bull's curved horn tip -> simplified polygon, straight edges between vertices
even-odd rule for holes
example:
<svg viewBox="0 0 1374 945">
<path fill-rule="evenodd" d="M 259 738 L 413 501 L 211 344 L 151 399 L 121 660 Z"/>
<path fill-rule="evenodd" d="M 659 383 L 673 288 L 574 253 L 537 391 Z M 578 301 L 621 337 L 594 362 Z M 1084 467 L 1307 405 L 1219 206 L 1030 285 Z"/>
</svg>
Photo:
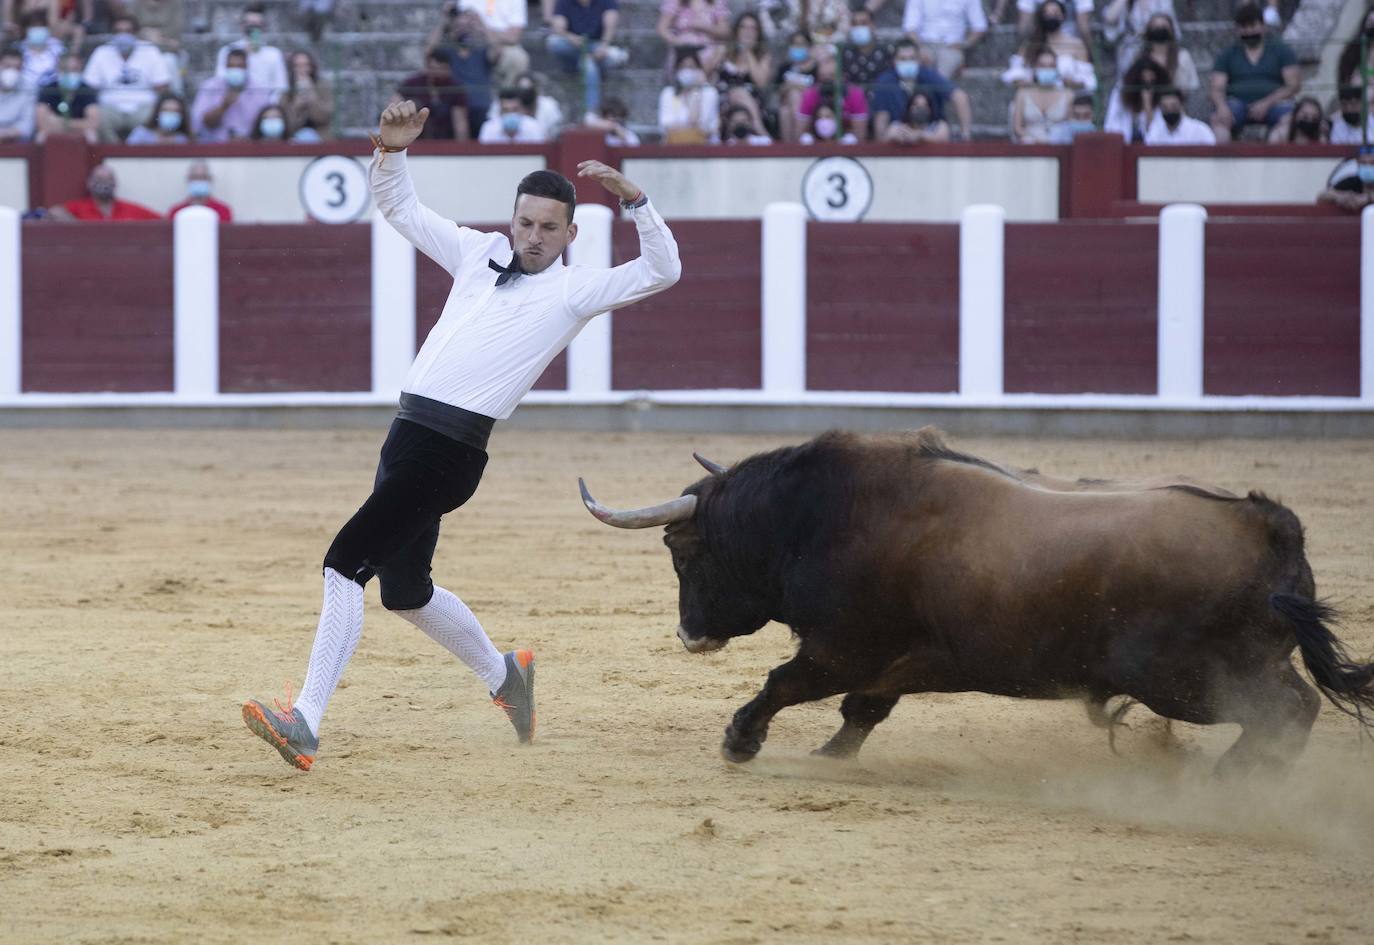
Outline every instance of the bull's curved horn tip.
<svg viewBox="0 0 1374 945">
<path fill-rule="evenodd" d="M 714 476 L 723 476 L 728 472 L 728 468 L 709 459 L 697 452 L 693 452 L 693 459 Z"/>
<path fill-rule="evenodd" d="M 611 513 L 592 497 L 583 478 L 579 477 L 578 481 L 582 500 L 585 506 L 591 514 L 601 521 L 606 522 Z"/>
</svg>

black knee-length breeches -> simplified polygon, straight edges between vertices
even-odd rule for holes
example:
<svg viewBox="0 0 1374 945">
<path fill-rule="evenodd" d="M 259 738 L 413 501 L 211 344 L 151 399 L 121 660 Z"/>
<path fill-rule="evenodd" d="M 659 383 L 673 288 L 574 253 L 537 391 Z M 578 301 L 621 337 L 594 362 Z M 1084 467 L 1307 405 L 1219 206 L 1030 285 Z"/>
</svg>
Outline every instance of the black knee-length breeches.
<svg viewBox="0 0 1374 945">
<path fill-rule="evenodd" d="M 464 504 L 475 493 L 488 459 L 484 451 L 407 420 L 395 419 L 383 445 L 372 494 L 338 533 L 324 558 L 324 565 L 364 586 L 374 574 L 379 578 L 383 605 L 390 610 L 408 610 L 424 606 L 432 595 L 431 560 L 438 540 L 440 517 Z"/>
</svg>

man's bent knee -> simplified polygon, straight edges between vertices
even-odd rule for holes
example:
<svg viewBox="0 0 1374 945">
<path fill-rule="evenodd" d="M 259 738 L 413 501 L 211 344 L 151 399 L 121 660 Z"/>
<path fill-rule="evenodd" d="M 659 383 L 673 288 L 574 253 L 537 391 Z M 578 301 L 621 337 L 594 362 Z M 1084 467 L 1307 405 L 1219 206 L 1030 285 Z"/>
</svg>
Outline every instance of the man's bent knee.
<svg viewBox="0 0 1374 945">
<path fill-rule="evenodd" d="M 426 579 L 422 582 L 416 581 L 399 581 L 382 574 L 380 581 L 381 602 L 388 611 L 404 611 L 420 609 L 428 604 L 433 595 L 434 587 L 431 580 Z"/>
</svg>

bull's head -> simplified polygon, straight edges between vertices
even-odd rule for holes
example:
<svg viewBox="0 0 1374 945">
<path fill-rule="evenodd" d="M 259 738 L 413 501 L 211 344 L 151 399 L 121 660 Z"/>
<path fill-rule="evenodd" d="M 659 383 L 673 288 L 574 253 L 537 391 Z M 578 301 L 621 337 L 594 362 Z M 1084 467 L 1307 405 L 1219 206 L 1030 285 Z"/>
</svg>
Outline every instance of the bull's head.
<svg viewBox="0 0 1374 945">
<path fill-rule="evenodd" d="M 708 524 L 707 507 L 720 500 L 720 493 L 729 486 L 728 469 L 697 456 L 698 461 L 713 474 L 689 487 L 677 498 L 641 509 L 617 510 L 601 505 L 590 494 L 584 482 L 578 479 L 584 504 L 596 519 L 615 527 L 634 529 L 665 526 L 665 537 L 679 581 L 680 623 L 676 634 L 690 652 L 707 652 L 724 647 L 730 638 L 755 632 L 770 620 L 769 607 L 759 589 L 757 577 L 741 566 L 735 553 L 740 536 L 730 534 L 729 522 L 722 528 Z"/>
</svg>

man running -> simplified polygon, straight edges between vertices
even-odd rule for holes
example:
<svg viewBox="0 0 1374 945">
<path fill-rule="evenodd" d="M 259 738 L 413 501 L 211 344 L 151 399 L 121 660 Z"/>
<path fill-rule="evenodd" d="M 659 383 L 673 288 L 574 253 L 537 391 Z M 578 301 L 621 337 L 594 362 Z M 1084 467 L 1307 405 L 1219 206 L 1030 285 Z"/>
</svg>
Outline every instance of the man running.
<svg viewBox="0 0 1374 945">
<path fill-rule="evenodd" d="M 407 169 L 405 150 L 420 133 L 430 110 L 406 101 L 390 105 L 383 113 L 369 177 L 375 202 L 391 226 L 455 278 L 442 314 L 423 344 L 403 385 L 399 410 L 383 445 L 372 494 L 335 537 L 324 559 L 323 607 L 299 699 L 272 707 L 254 699 L 242 706 L 245 723 L 295 767 L 309 771 L 317 754 L 319 725 L 329 700 L 361 636 L 364 586 L 374 574 L 379 578 L 382 604 L 446 647 L 481 678 L 524 744 L 534 738 L 534 654 L 525 648 L 502 654 L 495 648 L 472 612 L 456 595 L 430 582 L 430 567 L 442 516 L 464 504 L 475 492 L 487 460 L 486 445 L 495 421 L 509 416 L 546 367 L 592 317 L 658 293 L 677 282 L 681 268 L 675 239 L 642 192 L 615 169 L 594 160 L 581 163 L 577 175 L 595 180 L 618 198 L 637 224 L 642 256 L 610 270 L 564 266 L 561 255 L 576 236 L 574 186 L 557 172 L 542 170 L 526 175 L 517 188 L 510 238 L 459 226 L 419 203 Z"/>
</svg>

